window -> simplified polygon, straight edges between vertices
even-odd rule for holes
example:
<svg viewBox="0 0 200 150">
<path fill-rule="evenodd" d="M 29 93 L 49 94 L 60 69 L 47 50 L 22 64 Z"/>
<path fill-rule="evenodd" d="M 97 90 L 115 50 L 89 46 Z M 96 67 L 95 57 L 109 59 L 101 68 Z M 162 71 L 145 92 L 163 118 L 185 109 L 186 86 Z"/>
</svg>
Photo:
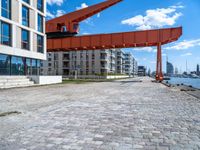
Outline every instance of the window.
<svg viewBox="0 0 200 150">
<path fill-rule="evenodd" d="M 11 25 L 7 23 L 3 22 L 1 22 L 1 44 L 11 46 Z"/>
<path fill-rule="evenodd" d="M 4 17 L 10 19 L 11 19 L 11 0 L 1 0 L 1 13 L 2 17 Z"/>
<path fill-rule="evenodd" d="M 4 55 L 0 54 L 0 75 L 10 75 L 10 56 L 8 55 Z"/>
<path fill-rule="evenodd" d="M 43 0 L 37 0 L 37 9 L 43 12 Z"/>
<path fill-rule="evenodd" d="M 30 0 L 22 0 L 25 2 L 29 4 L 30 2 Z"/>
<path fill-rule="evenodd" d="M 11 58 L 11 74 L 14 75 L 24 75 L 25 73 L 25 59 L 21 57 L 13 56 Z"/>
<path fill-rule="evenodd" d="M 0 75 L 39 75 L 40 73 L 41 61 L 39 60 L 27 58 L 22 57 L 12 56 L 8 55 L 0 54 Z"/>
<path fill-rule="evenodd" d="M 30 41 L 29 35 L 29 31 L 22 29 L 22 36 L 21 34 L 22 38 L 22 44 L 21 42 L 22 46 L 21 44 L 22 48 L 22 49 L 26 49 L 29 50 L 30 49 L 29 45 Z"/>
<path fill-rule="evenodd" d="M 32 69 L 31 75 L 32 74 L 33 75 L 37 75 L 37 60 L 36 59 L 32 59 L 31 63 Z"/>
<path fill-rule="evenodd" d="M 43 17 L 42 16 L 38 14 L 38 31 L 43 32 Z"/>
<path fill-rule="evenodd" d="M 27 7 L 23 6 L 22 7 L 22 24 L 25 26 L 29 26 L 29 9 Z"/>
<path fill-rule="evenodd" d="M 43 36 L 37 35 L 37 51 L 41 53 L 42 53 L 44 52 L 43 48 L 44 50 L 43 44 L 43 40 L 44 42 Z"/>
<path fill-rule="evenodd" d="M 26 59 L 25 68 L 25 75 L 31 75 L 31 59 L 29 58 Z"/>
</svg>

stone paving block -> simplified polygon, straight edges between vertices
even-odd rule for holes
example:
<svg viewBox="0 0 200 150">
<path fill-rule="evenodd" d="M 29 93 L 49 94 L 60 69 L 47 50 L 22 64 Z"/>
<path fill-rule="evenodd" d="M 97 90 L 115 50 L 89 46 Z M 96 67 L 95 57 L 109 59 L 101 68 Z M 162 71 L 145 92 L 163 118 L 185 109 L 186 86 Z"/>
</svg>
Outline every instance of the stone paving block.
<svg viewBox="0 0 200 150">
<path fill-rule="evenodd" d="M 0 91 L 0 106 L 4 111 L 13 110 L 20 110 L 21 114 L 0 118 L 0 149 L 5 150 L 17 150 L 21 149 L 36 150 L 59 150 L 66 149 L 71 150 L 75 149 L 88 150 L 145 150 L 187 150 L 192 149 L 196 150 L 200 149 L 200 104 L 197 99 L 183 92 L 171 89 L 157 83 L 153 83 L 147 78 L 142 78 L 143 82 L 138 83 L 132 82 L 135 79 L 128 79 L 125 84 L 121 81 L 98 83 L 91 83 L 76 85 L 68 84 L 37 87 L 17 89 L 13 89 Z"/>
</svg>

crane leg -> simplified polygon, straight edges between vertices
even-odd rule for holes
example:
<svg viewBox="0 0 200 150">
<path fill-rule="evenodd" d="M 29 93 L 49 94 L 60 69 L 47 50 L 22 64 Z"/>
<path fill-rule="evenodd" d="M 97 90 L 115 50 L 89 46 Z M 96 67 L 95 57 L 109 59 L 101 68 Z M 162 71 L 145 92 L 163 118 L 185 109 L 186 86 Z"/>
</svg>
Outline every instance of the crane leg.
<svg viewBox="0 0 200 150">
<path fill-rule="evenodd" d="M 161 43 L 158 43 L 157 48 L 157 60 L 156 75 L 156 80 L 161 82 L 162 81 L 163 81 L 162 64 L 162 56 L 161 47 Z"/>
</svg>

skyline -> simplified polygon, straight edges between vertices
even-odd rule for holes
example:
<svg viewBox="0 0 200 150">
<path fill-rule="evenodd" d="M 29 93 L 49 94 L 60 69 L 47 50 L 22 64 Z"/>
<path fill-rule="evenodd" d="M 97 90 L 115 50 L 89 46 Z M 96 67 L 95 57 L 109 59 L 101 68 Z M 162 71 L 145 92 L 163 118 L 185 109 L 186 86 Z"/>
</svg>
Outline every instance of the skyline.
<svg viewBox="0 0 200 150">
<path fill-rule="evenodd" d="M 166 71 L 166 55 L 168 56 L 168 60 L 176 67 L 185 72 L 185 65 L 186 59 L 188 63 L 188 67 L 189 71 L 196 70 L 196 66 L 200 61 L 200 53 L 198 50 L 200 47 L 200 30 L 197 25 L 200 24 L 200 19 L 198 19 L 198 14 L 200 14 L 200 2 L 196 0 L 191 1 L 187 0 L 161 1 L 156 0 L 149 2 L 142 0 L 139 2 L 135 1 L 135 3 L 131 0 L 125 0 L 120 3 L 84 21 L 80 25 L 80 35 L 89 34 L 104 33 L 121 32 L 148 29 L 166 28 L 171 27 L 183 26 L 183 36 L 176 42 L 169 44 L 163 46 L 163 70 Z M 105 1 L 103 0 L 94 1 L 90 0 L 81 0 L 77 1 L 69 0 L 47 0 L 47 19 L 50 19 L 88 6 Z M 149 66 L 153 72 L 155 69 L 156 55 L 156 51 L 155 47 L 148 47 L 144 48 L 132 48 L 124 49 L 125 51 L 129 51 L 135 56 L 138 61 L 139 65 L 143 65 L 149 68 Z M 195 18 L 191 21 L 191 18 Z"/>
</svg>

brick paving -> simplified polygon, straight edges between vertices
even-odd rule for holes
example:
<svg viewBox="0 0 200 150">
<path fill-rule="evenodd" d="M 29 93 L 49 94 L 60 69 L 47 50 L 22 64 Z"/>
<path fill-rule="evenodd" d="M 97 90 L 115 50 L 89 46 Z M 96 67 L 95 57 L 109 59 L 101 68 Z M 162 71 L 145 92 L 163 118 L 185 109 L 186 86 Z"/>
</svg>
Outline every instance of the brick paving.
<svg viewBox="0 0 200 150">
<path fill-rule="evenodd" d="M 0 90 L 0 112 L 19 111 L 21 114 L 13 114 L 8 116 L 0 117 L 0 149 L 3 150 L 58 150 L 62 149 L 77 150 L 137 150 L 141 149 L 152 150 L 196 150 L 200 149 L 200 100 L 178 90 L 172 88 L 168 88 L 161 84 L 153 83 L 148 78 L 144 78 L 141 82 L 135 82 L 135 79 L 124 80 L 112 82 L 77 84 L 68 84 L 16 89 L 4 90 Z"/>
</svg>

